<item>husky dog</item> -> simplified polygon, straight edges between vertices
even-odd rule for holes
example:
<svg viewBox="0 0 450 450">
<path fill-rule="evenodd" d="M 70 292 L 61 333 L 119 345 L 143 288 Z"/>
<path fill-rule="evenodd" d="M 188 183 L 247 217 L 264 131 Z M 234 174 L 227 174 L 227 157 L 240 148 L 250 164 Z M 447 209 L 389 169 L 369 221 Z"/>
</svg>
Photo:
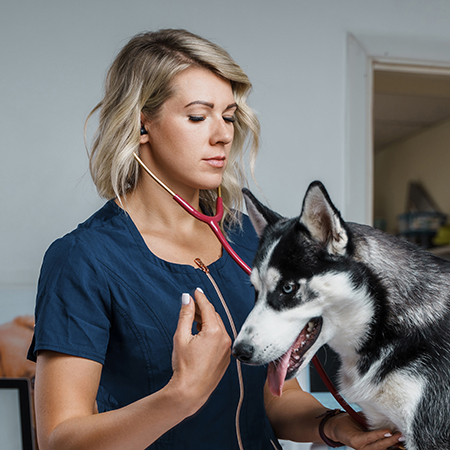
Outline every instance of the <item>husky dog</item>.
<svg viewBox="0 0 450 450">
<path fill-rule="evenodd" d="M 257 294 L 256 304 L 244 324 L 233 346 L 233 354 L 244 363 L 255 365 L 268 364 L 268 383 L 272 394 L 281 395 L 284 380 L 294 378 L 310 361 L 319 348 L 327 342 L 341 358 L 340 389 L 342 395 L 362 408 L 371 428 L 389 428 L 400 431 L 405 437 L 407 450 L 450 450 L 450 263 L 416 247 L 412 244 L 363 225 L 344 222 L 321 183 L 315 182 L 310 185 L 304 199 L 301 216 L 287 220 L 259 203 L 249 191 L 245 191 L 248 213 L 260 238 L 260 244 L 253 265 L 251 280 Z"/>
</svg>

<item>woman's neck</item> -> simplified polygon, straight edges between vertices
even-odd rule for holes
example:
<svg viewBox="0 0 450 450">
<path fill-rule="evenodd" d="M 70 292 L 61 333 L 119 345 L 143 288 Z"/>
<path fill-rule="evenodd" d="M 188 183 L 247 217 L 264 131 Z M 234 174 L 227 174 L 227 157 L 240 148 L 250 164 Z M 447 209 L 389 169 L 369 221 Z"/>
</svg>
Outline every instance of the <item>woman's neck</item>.
<svg viewBox="0 0 450 450">
<path fill-rule="evenodd" d="M 196 219 L 191 216 L 171 198 L 171 195 L 167 192 L 153 180 L 148 177 L 141 179 L 137 187 L 124 198 L 122 200 L 125 209 L 133 219 L 138 221 L 155 227 L 159 225 L 170 229 L 182 226 L 187 227 L 191 224 L 195 224 Z M 199 191 L 192 189 L 183 193 L 183 198 L 195 208 L 199 209 Z"/>
<path fill-rule="evenodd" d="M 167 261 L 182 264 L 194 265 L 194 258 L 201 258 L 206 265 L 220 258 L 222 251 L 221 246 L 208 225 L 194 218 L 172 199 L 168 193 L 153 180 L 149 178 L 141 181 L 137 187 L 122 200 L 122 206 L 128 213 L 151 251 L 157 256 Z M 187 191 L 183 193 L 183 198 L 198 210 L 199 206 L 199 191 Z"/>
</svg>

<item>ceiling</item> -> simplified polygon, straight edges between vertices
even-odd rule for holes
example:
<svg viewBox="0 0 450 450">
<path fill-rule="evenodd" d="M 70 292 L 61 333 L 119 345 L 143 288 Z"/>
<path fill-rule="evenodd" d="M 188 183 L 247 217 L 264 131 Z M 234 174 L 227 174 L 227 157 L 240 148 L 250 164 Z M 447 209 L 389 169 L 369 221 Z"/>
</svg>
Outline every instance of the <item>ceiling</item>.
<svg viewBox="0 0 450 450">
<path fill-rule="evenodd" d="M 450 75 L 440 74 L 415 73 L 387 70 L 374 70 L 374 100 L 373 107 L 374 147 L 376 151 L 396 141 L 404 139 L 435 125 L 440 122 L 450 118 Z"/>
</svg>

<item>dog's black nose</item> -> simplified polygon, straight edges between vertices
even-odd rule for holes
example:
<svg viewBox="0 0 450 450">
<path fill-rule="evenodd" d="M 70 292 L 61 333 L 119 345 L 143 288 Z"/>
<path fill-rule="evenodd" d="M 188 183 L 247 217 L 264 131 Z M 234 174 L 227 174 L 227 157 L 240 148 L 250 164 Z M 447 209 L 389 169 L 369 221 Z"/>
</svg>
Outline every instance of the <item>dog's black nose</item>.
<svg viewBox="0 0 450 450">
<path fill-rule="evenodd" d="M 247 363 L 252 359 L 254 351 L 254 347 L 250 344 L 243 342 L 239 343 L 235 343 L 232 350 L 232 355 L 239 360 L 244 363 Z"/>
</svg>

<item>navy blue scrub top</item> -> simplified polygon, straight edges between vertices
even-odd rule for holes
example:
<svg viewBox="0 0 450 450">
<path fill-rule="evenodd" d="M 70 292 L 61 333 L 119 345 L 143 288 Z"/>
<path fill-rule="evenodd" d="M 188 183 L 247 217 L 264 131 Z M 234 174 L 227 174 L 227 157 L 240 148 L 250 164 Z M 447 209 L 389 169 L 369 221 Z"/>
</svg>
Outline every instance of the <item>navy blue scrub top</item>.
<svg viewBox="0 0 450 450">
<path fill-rule="evenodd" d="M 45 255 L 40 275 L 36 305 L 36 321 L 35 334 L 29 355 L 34 361 L 38 350 L 50 350 L 97 361 L 103 365 L 102 374 L 97 399 L 100 412 L 120 408 L 159 390 L 167 384 L 172 375 L 171 361 L 173 346 L 172 340 L 178 322 L 181 292 L 192 293 L 200 286 L 221 317 L 231 338 L 232 331 L 223 306 L 211 281 L 203 271 L 188 265 L 172 264 L 158 258 L 150 251 L 129 216 L 112 200 L 75 230 L 52 244 Z M 148 448 L 153 449 L 238 449 L 235 417 L 240 394 L 236 360 L 231 357 L 231 362 L 223 378 L 207 402 L 197 413 L 169 431 Z M 240 433 L 245 450 L 280 448 L 265 414 L 263 388 L 266 378 L 266 367 L 253 367 L 242 365 L 244 384 L 244 399 L 240 414 Z M 255 294 L 248 277 L 224 250 L 221 258 L 209 266 L 210 273 L 225 299 L 238 331 L 253 306 Z M 259 242 L 248 217 L 243 216 L 243 229 L 236 228 L 228 233 L 233 247 L 243 260 L 250 265 Z"/>
</svg>

